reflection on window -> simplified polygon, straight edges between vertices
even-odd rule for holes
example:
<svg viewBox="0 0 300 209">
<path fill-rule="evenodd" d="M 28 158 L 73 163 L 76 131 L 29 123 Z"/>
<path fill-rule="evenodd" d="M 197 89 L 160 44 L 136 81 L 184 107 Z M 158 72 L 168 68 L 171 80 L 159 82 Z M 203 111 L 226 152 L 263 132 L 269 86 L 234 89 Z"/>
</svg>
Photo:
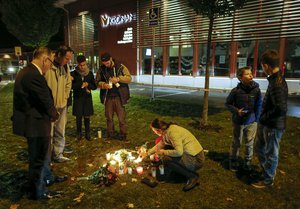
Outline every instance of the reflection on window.
<svg viewBox="0 0 300 209">
<path fill-rule="evenodd" d="M 284 67 L 283 65 L 285 77 L 290 78 L 299 78 L 300 76 L 300 38 L 289 38 L 291 39 L 287 39 L 286 48 L 286 58 L 284 62 Z"/>
<path fill-rule="evenodd" d="M 151 55 L 152 49 L 150 48 L 143 48 L 142 51 L 142 73 L 140 74 L 151 74 Z M 162 53 L 162 47 L 158 47 L 154 49 L 154 74 L 163 74 L 162 69 L 162 60 L 163 62 Z"/>
<path fill-rule="evenodd" d="M 206 56 L 207 44 L 199 44 L 198 47 L 198 67 L 197 76 L 205 76 L 206 64 Z"/>
<path fill-rule="evenodd" d="M 181 49 L 181 75 L 192 75 L 193 56 L 193 49 L 191 45 L 183 45 Z"/>
<path fill-rule="evenodd" d="M 216 45 L 215 60 L 214 71 L 212 72 L 211 73 L 212 76 L 227 76 L 229 75 L 229 71 L 230 53 L 230 43 L 217 43 Z"/>
<path fill-rule="evenodd" d="M 178 55 L 179 47 L 177 46 L 170 46 L 169 48 L 169 52 L 168 73 L 171 75 L 178 75 L 179 73 L 178 66 L 178 62 L 179 58 Z"/>
<path fill-rule="evenodd" d="M 257 70 L 256 77 L 266 77 L 266 76 L 263 71 L 260 62 L 260 56 L 267 50 L 271 49 L 278 50 L 279 39 L 272 39 L 270 40 L 260 40 L 259 43 L 258 56 Z"/>
<path fill-rule="evenodd" d="M 238 42 L 237 59 L 237 63 L 236 70 L 237 72 L 237 69 L 247 66 L 251 66 L 253 67 L 254 54 L 255 40 L 248 40 L 246 41 L 242 41 Z"/>
</svg>

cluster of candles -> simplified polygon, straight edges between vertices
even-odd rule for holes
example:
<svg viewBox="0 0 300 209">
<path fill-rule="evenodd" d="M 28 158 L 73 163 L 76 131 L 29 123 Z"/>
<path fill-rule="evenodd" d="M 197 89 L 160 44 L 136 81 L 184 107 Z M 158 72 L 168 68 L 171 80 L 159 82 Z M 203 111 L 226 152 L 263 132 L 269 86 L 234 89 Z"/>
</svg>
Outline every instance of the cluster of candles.
<svg viewBox="0 0 300 209">
<path fill-rule="evenodd" d="M 136 173 L 140 175 L 144 173 L 143 166 L 139 165 L 142 161 L 142 157 L 140 156 L 136 157 L 132 156 L 132 152 L 122 149 L 124 150 L 119 150 L 114 153 L 115 154 L 107 153 L 106 154 L 106 160 L 108 161 L 110 168 L 112 172 L 116 173 L 118 166 L 118 172 L 119 174 L 123 174 L 127 173 L 130 175 L 132 174 L 134 169 L 135 169 Z M 156 178 L 156 172 L 157 168 L 152 166 L 151 171 L 151 175 Z M 164 175 L 164 167 L 165 166 L 161 165 L 159 167 L 159 171 L 160 175 Z M 151 155 L 150 158 L 151 161 L 157 161 L 159 160 L 158 156 L 154 155 Z M 132 166 L 135 165 L 137 166 Z"/>
<path fill-rule="evenodd" d="M 106 160 L 109 162 L 110 168 L 112 172 L 116 172 L 117 167 L 119 168 L 118 173 L 121 174 L 125 174 L 126 172 L 131 175 L 133 171 L 134 168 L 130 166 L 126 165 L 127 164 L 135 164 L 137 165 L 135 169 L 136 169 L 137 174 L 143 174 L 143 168 L 144 167 L 138 165 L 140 162 L 142 162 L 142 157 L 140 156 L 139 155 L 136 159 L 133 155 L 132 157 L 132 152 L 129 152 L 125 150 L 119 150 L 114 153 L 115 154 L 107 153 L 106 154 Z M 124 160 L 121 156 L 122 154 L 127 156 L 126 157 Z"/>
</svg>

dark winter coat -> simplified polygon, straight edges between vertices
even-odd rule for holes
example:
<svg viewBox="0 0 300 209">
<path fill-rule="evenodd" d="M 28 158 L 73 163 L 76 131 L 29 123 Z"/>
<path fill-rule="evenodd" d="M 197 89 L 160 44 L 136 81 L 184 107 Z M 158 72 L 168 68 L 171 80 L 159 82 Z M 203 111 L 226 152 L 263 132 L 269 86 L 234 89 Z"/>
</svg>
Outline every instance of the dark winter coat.
<svg viewBox="0 0 300 209">
<path fill-rule="evenodd" d="M 262 106 L 262 97 L 261 92 L 259 86 L 259 84 L 253 81 L 252 81 L 250 85 L 247 86 L 241 83 L 238 83 L 237 87 L 233 88 L 228 96 L 226 100 L 225 105 L 227 108 L 232 114 L 232 119 L 233 123 L 240 125 L 247 125 L 258 121 Z M 240 108 L 244 108 L 244 110 L 248 112 L 243 116 L 242 117 L 238 115 L 238 109 L 242 109 Z"/>
<path fill-rule="evenodd" d="M 51 129 L 51 119 L 54 120 L 58 118 L 59 116 L 54 105 L 52 93 L 43 75 L 39 71 L 36 66 L 30 63 L 27 67 L 23 68 L 17 75 L 14 86 L 13 107 L 13 114 L 12 118 L 13 124 L 13 133 L 21 136 L 28 137 L 49 137 Z"/>
<path fill-rule="evenodd" d="M 89 116 L 94 114 L 91 90 L 95 90 L 96 86 L 93 73 L 89 72 L 86 76 L 82 77 L 78 72 L 76 67 L 76 69 L 70 73 L 73 78 L 72 84 L 73 94 L 73 109 L 72 114 L 75 116 Z M 83 82 L 87 82 L 88 84 L 87 90 L 86 88 L 81 88 Z"/>
<path fill-rule="evenodd" d="M 280 71 L 276 73 L 271 75 L 267 78 L 269 82 L 269 84 L 264 98 L 262 112 L 260 118 L 260 123 L 265 126 L 272 128 L 281 129 L 281 130 L 286 128 L 287 101 L 288 93 L 288 88 L 287 84 Z"/>
</svg>

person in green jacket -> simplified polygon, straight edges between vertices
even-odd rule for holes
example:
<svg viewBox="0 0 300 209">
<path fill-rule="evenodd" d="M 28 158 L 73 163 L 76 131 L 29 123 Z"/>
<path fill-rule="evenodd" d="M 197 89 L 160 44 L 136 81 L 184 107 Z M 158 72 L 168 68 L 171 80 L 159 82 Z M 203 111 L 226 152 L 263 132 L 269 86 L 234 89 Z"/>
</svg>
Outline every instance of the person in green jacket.
<svg viewBox="0 0 300 209">
<path fill-rule="evenodd" d="M 171 122 L 169 123 L 156 118 L 152 121 L 151 126 L 153 132 L 159 136 L 162 136 L 162 140 L 148 151 L 148 156 L 155 153 L 161 156 L 163 164 L 172 171 L 180 174 L 186 177 L 188 181 L 184 187 L 183 186 L 183 191 L 188 191 L 192 189 L 199 184 L 199 175 L 196 171 L 203 167 L 205 159 L 203 148 L 199 142 L 196 138 L 191 132 L 184 128 Z"/>
</svg>

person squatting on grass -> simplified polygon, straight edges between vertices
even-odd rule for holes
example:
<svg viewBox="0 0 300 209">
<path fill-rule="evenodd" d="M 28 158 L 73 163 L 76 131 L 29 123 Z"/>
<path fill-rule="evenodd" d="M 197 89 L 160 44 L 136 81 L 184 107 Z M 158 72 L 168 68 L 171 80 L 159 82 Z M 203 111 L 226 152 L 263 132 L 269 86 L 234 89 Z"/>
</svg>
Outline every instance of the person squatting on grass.
<svg viewBox="0 0 300 209">
<path fill-rule="evenodd" d="M 205 157 L 203 149 L 200 143 L 192 133 L 186 129 L 173 123 L 168 123 L 164 121 L 158 119 L 154 119 L 151 124 L 152 131 L 159 136 L 162 136 L 162 140 L 161 140 L 153 147 L 148 151 L 147 156 L 155 153 L 162 156 L 162 160 L 163 164 L 173 172 L 181 174 L 187 178 L 187 184 L 183 187 L 183 191 L 188 191 L 192 189 L 199 184 L 199 176 L 196 171 L 201 168 L 202 168 L 205 160 Z"/>
<path fill-rule="evenodd" d="M 77 58 L 77 66 L 74 71 L 71 72 L 71 76 L 73 77 L 72 83 L 73 95 L 73 110 L 72 112 L 75 117 L 76 115 L 76 120 L 77 140 L 81 140 L 82 136 L 82 117 L 84 117 L 85 135 L 86 140 L 91 140 L 90 131 L 90 116 L 94 114 L 92 98 L 91 90 L 95 90 L 96 86 L 93 73 L 89 69 L 87 65 L 86 58 L 84 55 L 78 55 Z"/>
<path fill-rule="evenodd" d="M 225 105 L 232 114 L 232 122 L 233 138 L 230 151 L 230 157 L 229 166 L 231 170 L 237 170 L 239 166 L 238 157 L 243 138 L 245 139 L 244 169 L 250 172 L 251 168 L 251 162 L 253 154 L 253 146 L 256 134 L 257 126 L 258 119 L 261 112 L 262 104 L 262 98 L 261 91 L 259 87 L 259 84 L 253 81 L 253 77 L 251 67 L 244 67 L 239 69 L 237 73 L 240 83 L 238 83 L 236 87 L 232 89 L 230 93 L 226 99 Z"/>
<path fill-rule="evenodd" d="M 261 56 L 261 65 L 264 72 L 268 77 L 267 78 L 269 84 L 263 101 L 262 110 L 260 117 L 256 139 L 255 150 L 259 160 L 260 165 L 262 169 L 262 174 L 261 179 L 251 185 L 257 188 L 264 188 L 268 186 L 272 186 L 273 184 L 278 164 L 280 143 L 282 136 L 286 127 L 287 104 L 288 92 L 288 87 L 279 67 L 279 56 L 277 51 L 273 50 L 268 50 Z"/>
</svg>

